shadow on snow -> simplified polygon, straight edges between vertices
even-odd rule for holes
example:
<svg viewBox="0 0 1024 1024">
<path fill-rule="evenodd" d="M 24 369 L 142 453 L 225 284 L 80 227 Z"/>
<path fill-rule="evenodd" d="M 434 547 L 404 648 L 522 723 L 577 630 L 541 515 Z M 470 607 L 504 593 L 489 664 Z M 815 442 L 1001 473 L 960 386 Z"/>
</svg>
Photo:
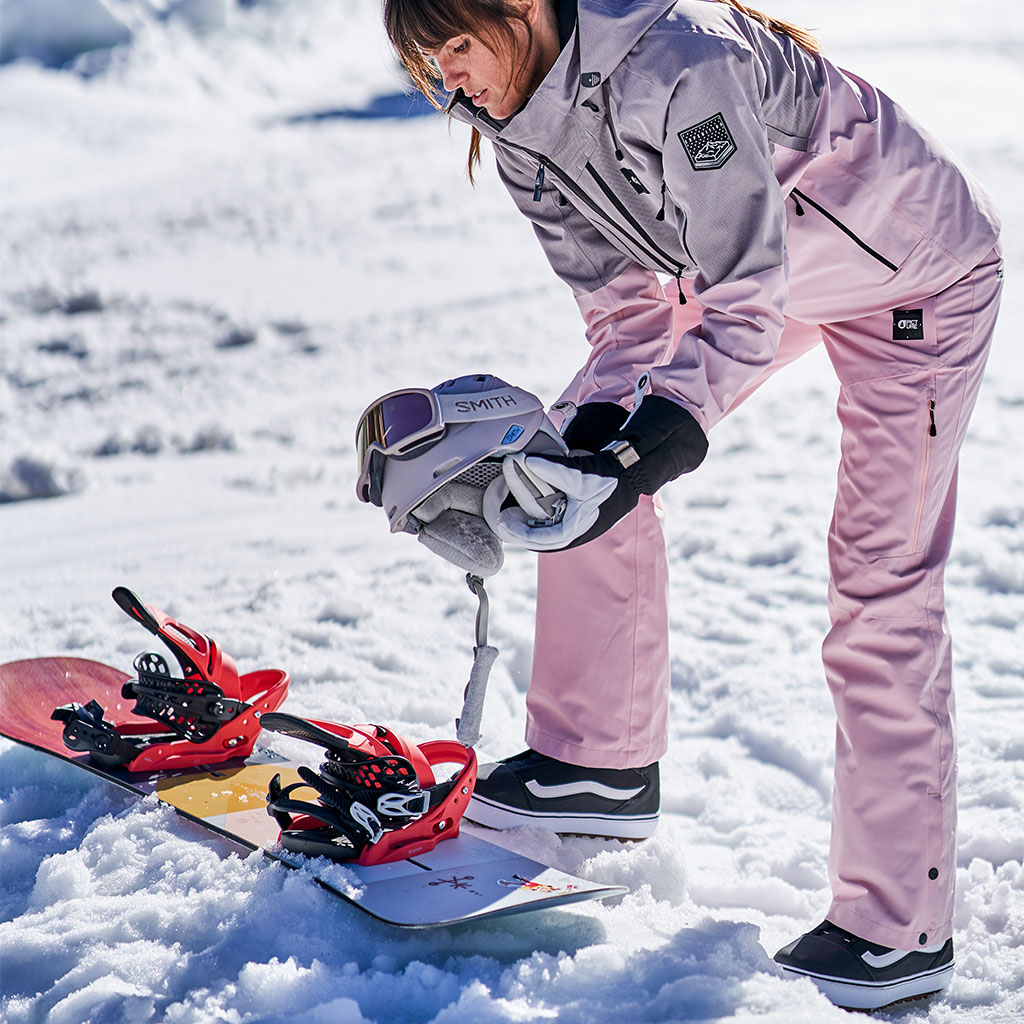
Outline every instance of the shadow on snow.
<svg viewBox="0 0 1024 1024">
<path fill-rule="evenodd" d="M 364 107 L 348 108 L 330 108 L 292 115 L 282 119 L 283 123 L 290 125 L 297 125 L 337 120 L 396 120 L 416 118 L 439 113 L 420 92 L 396 92 L 374 97 Z"/>
</svg>

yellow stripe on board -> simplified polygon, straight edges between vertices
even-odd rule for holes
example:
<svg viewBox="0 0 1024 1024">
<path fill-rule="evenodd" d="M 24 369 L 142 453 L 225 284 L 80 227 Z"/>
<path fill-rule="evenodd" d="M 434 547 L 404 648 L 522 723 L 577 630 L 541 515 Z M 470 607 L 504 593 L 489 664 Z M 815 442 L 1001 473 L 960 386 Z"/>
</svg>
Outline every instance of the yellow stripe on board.
<svg viewBox="0 0 1024 1024">
<path fill-rule="evenodd" d="M 266 810 L 266 799 L 270 781 L 276 773 L 281 775 L 283 786 L 302 781 L 293 769 L 272 765 L 246 765 L 241 767 L 183 777 L 164 778 L 158 782 L 156 792 L 159 798 L 191 816 L 202 819 L 227 830 L 256 845 L 276 840 L 280 828 Z"/>
</svg>

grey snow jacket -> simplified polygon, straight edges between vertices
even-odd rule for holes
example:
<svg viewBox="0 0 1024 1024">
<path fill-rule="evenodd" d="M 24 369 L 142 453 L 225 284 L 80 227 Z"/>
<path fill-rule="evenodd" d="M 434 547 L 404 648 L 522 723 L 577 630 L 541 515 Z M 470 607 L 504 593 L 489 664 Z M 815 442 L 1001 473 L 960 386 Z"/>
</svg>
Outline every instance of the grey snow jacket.
<svg viewBox="0 0 1024 1024">
<path fill-rule="evenodd" d="M 530 219 L 554 271 L 571 287 L 583 314 L 593 352 L 566 396 L 578 401 L 604 400 L 629 404 L 638 374 L 653 367 L 652 388 L 685 406 L 707 430 L 723 415 L 738 392 L 772 360 L 786 316 L 812 324 L 854 319 L 935 294 L 972 269 L 998 238 L 998 219 L 988 199 L 945 149 L 880 91 L 726 5 L 708 0 L 579 0 L 577 23 L 553 67 L 525 106 L 504 124 L 457 93 L 451 115 L 474 126 L 493 143 L 500 176 L 520 210 Z M 687 277 L 703 309 L 702 326 L 680 339 L 672 338 L 671 309 L 660 282 Z"/>
</svg>

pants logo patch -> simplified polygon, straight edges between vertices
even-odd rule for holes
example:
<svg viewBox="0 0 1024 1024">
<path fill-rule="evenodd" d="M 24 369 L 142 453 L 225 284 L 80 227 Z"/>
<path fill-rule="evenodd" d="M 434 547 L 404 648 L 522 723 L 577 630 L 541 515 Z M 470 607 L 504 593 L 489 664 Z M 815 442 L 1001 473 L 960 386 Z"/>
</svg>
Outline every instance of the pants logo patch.
<svg viewBox="0 0 1024 1024">
<path fill-rule="evenodd" d="M 913 310 L 893 310 L 893 340 L 897 341 L 904 340 L 924 340 L 923 312 L 922 308 Z"/>
<path fill-rule="evenodd" d="M 738 149 L 721 112 L 677 134 L 692 166 L 696 171 L 711 170 L 721 168 Z"/>
</svg>

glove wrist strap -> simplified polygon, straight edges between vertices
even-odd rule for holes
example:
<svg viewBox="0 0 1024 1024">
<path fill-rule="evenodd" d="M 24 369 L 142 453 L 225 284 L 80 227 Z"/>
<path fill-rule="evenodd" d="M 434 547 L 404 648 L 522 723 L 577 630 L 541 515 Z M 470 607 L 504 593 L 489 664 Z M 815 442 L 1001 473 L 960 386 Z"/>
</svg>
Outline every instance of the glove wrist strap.
<svg viewBox="0 0 1024 1024">
<path fill-rule="evenodd" d="M 618 440 L 605 447 L 603 450 L 610 452 L 614 456 L 624 469 L 628 469 L 640 461 L 640 457 L 630 442 L 626 440 Z"/>
</svg>

